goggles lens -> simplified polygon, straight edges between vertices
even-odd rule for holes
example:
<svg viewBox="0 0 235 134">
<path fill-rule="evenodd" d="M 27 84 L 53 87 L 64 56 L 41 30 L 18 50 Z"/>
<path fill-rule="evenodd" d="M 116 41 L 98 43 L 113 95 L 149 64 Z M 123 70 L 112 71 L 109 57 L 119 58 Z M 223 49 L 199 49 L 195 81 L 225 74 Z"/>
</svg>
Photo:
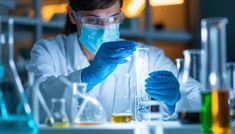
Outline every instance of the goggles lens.
<svg viewBox="0 0 235 134">
<path fill-rule="evenodd" d="M 106 17 L 102 17 L 86 16 L 81 16 L 77 13 L 74 11 L 72 11 L 73 16 L 76 18 L 76 21 L 81 22 L 84 24 L 99 25 L 103 26 L 108 25 L 115 24 L 119 24 L 124 20 L 124 16 L 121 11 L 120 13 L 119 13 L 113 16 Z"/>
</svg>

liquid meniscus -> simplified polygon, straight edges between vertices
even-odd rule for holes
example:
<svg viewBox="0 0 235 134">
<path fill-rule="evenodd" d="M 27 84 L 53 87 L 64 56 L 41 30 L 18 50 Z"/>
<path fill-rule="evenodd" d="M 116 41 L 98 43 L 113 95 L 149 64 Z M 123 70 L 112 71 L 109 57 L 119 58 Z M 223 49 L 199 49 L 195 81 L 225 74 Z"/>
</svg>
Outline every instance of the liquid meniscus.
<svg viewBox="0 0 235 134">
<path fill-rule="evenodd" d="M 111 118 L 112 123 L 126 123 L 131 122 L 133 118 L 131 114 L 113 114 L 112 116 L 112 120 Z"/>
<path fill-rule="evenodd" d="M 58 123 L 60 122 L 56 122 L 52 124 L 52 127 L 59 128 L 65 128 L 69 126 L 69 123 L 68 122 L 64 122 Z"/>
<path fill-rule="evenodd" d="M 75 125 L 80 126 L 91 126 L 104 124 L 101 122 L 75 122 Z"/>
</svg>

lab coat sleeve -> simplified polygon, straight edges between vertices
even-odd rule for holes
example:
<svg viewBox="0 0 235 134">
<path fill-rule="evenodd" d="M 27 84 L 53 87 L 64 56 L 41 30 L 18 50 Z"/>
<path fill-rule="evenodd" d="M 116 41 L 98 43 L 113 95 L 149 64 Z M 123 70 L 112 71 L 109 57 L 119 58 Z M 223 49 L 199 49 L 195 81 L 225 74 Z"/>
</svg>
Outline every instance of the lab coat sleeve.
<svg viewBox="0 0 235 134">
<path fill-rule="evenodd" d="M 29 64 L 27 67 L 28 71 L 33 72 L 35 76 L 35 80 L 37 80 L 42 77 L 46 80 L 40 84 L 40 90 L 49 108 L 51 104 L 50 99 L 53 98 L 66 98 L 66 112 L 69 112 L 69 107 L 71 106 L 67 104 L 70 103 L 70 100 L 72 96 L 72 92 L 67 90 L 72 88 L 66 88 L 67 86 L 60 80 L 59 76 L 60 75 L 56 73 L 55 68 L 56 65 L 67 66 L 65 65 L 61 65 L 61 63 L 56 63 L 55 59 L 52 57 L 57 56 L 54 50 L 57 48 L 52 48 L 56 45 L 54 41 L 49 41 L 41 40 L 35 44 L 31 52 L 31 59 Z M 77 70 L 77 71 L 71 73 L 66 76 L 65 77 L 72 82 L 81 82 L 81 70 Z M 46 115 L 40 115 L 44 117 L 39 118 L 44 119 Z"/>
<path fill-rule="evenodd" d="M 58 97 L 62 97 L 62 95 L 66 87 L 66 85 L 59 79 L 59 75 L 56 72 L 54 68 L 58 61 L 53 60 L 52 56 L 57 56 L 51 52 L 53 48 L 47 46 L 49 46 L 56 45 L 51 42 L 46 41 L 42 40 L 42 41 L 37 42 L 34 46 L 31 52 L 31 59 L 29 64 L 27 68 L 28 70 L 29 71 L 34 73 L 36 79 L 43 77 L 47 79 L 42 83 L 42 89 L 46 91 L 47 93 L 51 93 L 51 97 L 58 98 Z M 72 82 L 81 82 L 81 71 L 83 70 L 78 70 L 76 71 L 71 73 L 66 76 L 65 77 Z"/>
</svg>

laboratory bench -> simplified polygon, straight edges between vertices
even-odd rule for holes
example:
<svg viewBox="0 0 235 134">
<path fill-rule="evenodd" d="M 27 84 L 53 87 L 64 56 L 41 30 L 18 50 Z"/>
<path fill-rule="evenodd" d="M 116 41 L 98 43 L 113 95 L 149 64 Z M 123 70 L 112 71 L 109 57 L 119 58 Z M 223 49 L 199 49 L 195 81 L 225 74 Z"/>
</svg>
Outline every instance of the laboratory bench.
<svg viewBox="0 0 235 134">
<path fill-rule="evenodd" d="M 158 121 L 150 121 L 152 122 L 148 122 L 136 123 L 136 122 L 125 124 L 115 124 L 107 123 L 102 125 L 92 126 L 73 126 L 66 128 L 52 128 L 42 125 L 38 128 L 40 128 L 39 133 L 42 134 L 52 134 L 50 133 L 59 134 L 109 134 L 201 134 L 200 129 L 200 124 L 182 124 L 177 121 L 166 121 L 162 122 Z M 235 132 L 235 125 L 233 125 L 231 129 L 232 129 L 232 132 Z"/>
</svg>

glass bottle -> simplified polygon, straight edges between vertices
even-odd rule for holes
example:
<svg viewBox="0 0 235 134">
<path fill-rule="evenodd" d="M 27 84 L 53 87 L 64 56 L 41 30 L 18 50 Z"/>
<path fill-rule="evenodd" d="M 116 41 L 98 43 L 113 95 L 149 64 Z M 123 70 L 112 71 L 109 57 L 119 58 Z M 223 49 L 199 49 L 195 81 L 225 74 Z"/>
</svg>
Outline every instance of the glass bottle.
<svg viewBox="0 0 235 134">
<path fill-rule="evenodd" d="M 200 106 L 200 100 L 197 99 L 200 98 L 200 92 L 202 83 L 201 82 L 201 58 L 203 54 L 203 51 L 199 49 L 189 49 L 183 51 L 184 57 L 184 61 L 183 72 L 180 77 L 182 77 L 180 79 L 181 89 L 186 89 L 181 91 L 181 99 L 178 103 L 177 105 L 182 105 L 180 106 L 181 108 L 180 109 L 176 109 L 178 113 L 178 117 L 181 123 L 199 123 L 199 117 L 201 104 Z M 194 94 L 192 96 L 191 94 L 192 100 L 190 101 L 184 101 L 187 100 L 188 95 L 190 92 Z"/>
<path fill-rule="evenodd" d="M 146 102 L 150 101 L 150 97 L 148 95 L 145 90 L 145 80 L 148 76 L 149 70 L 149 49 L 147 48 L 137 48 L 135 55 L 136 72 L 137 86 L 135 101 L 135 117 L 136 121 L 148 121 L 152 118 L 148 116 L 145 116 L 150 118 L 145 118 L 144 114 L 145 115 L 151 113 L 151 106 Z"/>
<path fill-rule="evenodd" d="M 102 106 L 99 101 L 92 97 L 86 95 L 87 84 L 85 83 L 72 83 L 72 87 L 73 95 L 76 99 L 74 100 L 76 100 L 75 105 L 76 103 L 76 108 L 74 120 L 74 124 L 78 126 L 87 126 L 104 124 L 107 120 L 106 112 Z"/>
<path fill-rule="evenodd" d="M 52 107 L 51 112 L 52 116 L 54 120 L 53 124 L 52 122 L 52 127 L 63 128 L 64 128 L 69 126 L 69 121 L 67 115 L 65 111 L 65 99 L 63 98 L 54 98 L 52 99 L 51 100 Z"/>
<path fill-rule="evenodd" d="M 8 39 L 7 43 L 3 41 L 5 41 L 4 36 L 1 34 L 1 41 L 0 50 L 2 50 L 0 54 L 1 68 L 1 77 L 3 77 L 0 82 L 1 86 L 0 93 L 1 105 L 0 124 L 0 129 L 2 133 L 37 133 L 38 129 L 36 124 L 32 116 L 30 107 L 25 96 L 23 87 L 19 76 L 17 72 L 15 64 L 13 58 L 14 49 L 13 26 L 13 19 L 9 19 L 8 24 Z"/>
<path fill-rule="evenodd" d="M 204 89 L 211 90 L 211 101 L 212 123 L 212 132 L 215 134 L 228 134 L 231 132 L 230 125 L 230 120 L 228 100 L 229 95 L 228 91 L 226 67 L 226 26 L 227 22 L 228 22 L 226 18 L 209 18 L 207 19 L 203 19 L 201 23 L 202 28 L 201 31 L 202 47 L 204 48 L 205 52 L 204 60 L 204 64 L 203 64 L 205 69 L 202 70 L 206 71 L 202 74 L 205 74 L 204 81 Z"/>
<path fill-rule="evenodd" d="M 130 78 L 129 74 L 116 74 L 114 75 L 115 79 L 115 85 L 114 100 L 113 105 L 112 120 L 111 118 L 112 123 L 126 123 L 131 122 L 133 118 L 132 115 L 131 97 L 130 90 Z"/>
</svg>

